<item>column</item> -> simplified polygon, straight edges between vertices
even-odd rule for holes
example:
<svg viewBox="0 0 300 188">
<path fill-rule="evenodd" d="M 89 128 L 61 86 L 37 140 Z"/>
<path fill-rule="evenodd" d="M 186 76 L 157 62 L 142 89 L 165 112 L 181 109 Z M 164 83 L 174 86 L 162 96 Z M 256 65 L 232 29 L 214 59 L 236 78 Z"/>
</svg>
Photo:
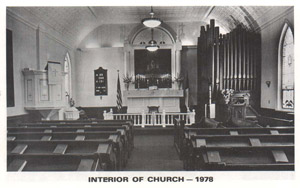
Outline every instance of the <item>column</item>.
<svg viewBox="0 0 300 188">
<path fill-rule="evenodd" d="M 175 46 L 176 47 L 175 50 L 175 73 L 176 75 L 175 74 L 176 77 L 180 74 L 181 70 L 181 55 L 182 45 L 181 41 L 177 40 Z"/>
<path fill-rule="evenodd" d="M 131 49 L 128 41 L 125 41 L 124 44 L 124 74 L 127 74 L 125 73 L 129 74 L 131 73 L 130 68 L 130 49 Z"/>
</svg>

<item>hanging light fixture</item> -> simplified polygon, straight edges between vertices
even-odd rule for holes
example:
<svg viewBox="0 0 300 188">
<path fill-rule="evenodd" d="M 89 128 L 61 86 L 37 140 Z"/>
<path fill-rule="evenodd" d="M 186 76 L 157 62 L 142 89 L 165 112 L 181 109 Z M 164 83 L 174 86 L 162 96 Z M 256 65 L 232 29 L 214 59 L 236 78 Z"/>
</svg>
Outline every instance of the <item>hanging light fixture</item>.
<svg viewBox="0 0 300 188">
<path fill-rule="evenodd" d="M 151 28 L 151 39 L 146 47 L 147 50 L 152 52 L 157 50 L 158 48 L 159 50 L 159 45 L 157 45 L 157 43 L 153 38 L 153 28 Z"/>
<path fill-rule="evenodd" d="M 159 26 L 162 22 L 159 18 L 155 18 L 154 15 L 153 9 L 151 5 L 151 7 L 150 18 L 146 18 L 142 20 L 142 23 L 147 27 L 153 28 Z"/>
</svg>

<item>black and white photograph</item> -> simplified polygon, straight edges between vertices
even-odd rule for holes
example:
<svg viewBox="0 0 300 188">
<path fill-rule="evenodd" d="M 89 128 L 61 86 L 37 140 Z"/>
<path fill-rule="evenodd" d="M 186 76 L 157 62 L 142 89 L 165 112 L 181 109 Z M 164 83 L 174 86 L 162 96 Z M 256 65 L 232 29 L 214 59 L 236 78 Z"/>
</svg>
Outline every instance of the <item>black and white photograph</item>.
<svg viewBox="0 0 300 188">
<path fill-rule="evenodd" d="M 187 183 L 199 186 L 220 181 L 219 176 L 230 177 L 231 172 L 242 179 L 264 179 L 264 174 L 272 180 L 276 179 L 289 180 L 291 187 L 295 185 L 296 156 L 295 107 L 296 73 L 295 33 L 297 25 L 294 4 L 241 5 L 170 4 L 154 4 L 148 3 L 140 5 L 99 4 L 87 5 L 41 5 L 27 4 L 1 6 L 5 15 L 3 33 L 3 71 L 1 78 L 1 111 L 3 158 L 3 170 L 6 175 L 6 184 L 19 178 L 28 182 L 32 177 L 36 183 L 40 175 L 66 179 L 69 172 L 86 185 L 108 186 L 117 182 L 124 186 L 134 183 L 158 183 L 163 186 L 173 183 L 180 187 Z"/>
</svg>

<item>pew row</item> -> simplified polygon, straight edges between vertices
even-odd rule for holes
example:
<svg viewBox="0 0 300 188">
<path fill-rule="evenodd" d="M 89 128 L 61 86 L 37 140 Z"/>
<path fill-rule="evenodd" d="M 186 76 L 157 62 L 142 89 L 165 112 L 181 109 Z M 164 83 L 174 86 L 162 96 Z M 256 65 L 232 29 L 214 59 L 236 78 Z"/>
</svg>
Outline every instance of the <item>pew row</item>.
<svg viewBox="0 0 300 188">
<path fill-rule="evenodd" d="M 203 135 L 213 136 L 222 135 L 249 135 L 247 136 L 256 135 L 284 135 L 282 134 L 290 135 L 294 135 L 294 128 L 292 127 L 263 127 L 265 128 L 257 127 L 246 127 L 224 128 L 200 128 L 182 127 L 178 127 L 178 124 L 175 129 L 174 142 L 174 144 L 179 154 L 181 160 L 182 156 L 185 151 L 184 144 L 192 137 L 190 136 Z"/>
<path fill-rule="evenodd" d="M 12 155 L 16 158 L 16 156 L 21 155 L 26 155 L 30 156 L 37 155 L 67 155 L 74 155 L 79 156 L 83 154 L 88 155 L 93 155 L 93 154 L 97 155 L 101 165 L 101 170 L 121 170 L 123 167 L 119 166 L 120 162 L 117 161 L 116 150 L 111 140 L 105 141 L 36 141 L 28 141 L 7 141 L 7 152 L 8 156 Z M 54 165 L 56 164 L 49 163 L 49 165 Z"/>
<path fill-rule="evenodd" d="M 208 147 L 252 147 L 250 146 L 257 147 L 255 146 L 262 147 L 275 147 L 294 146 L 294 135 L 196 135 L 198 136 L 193 136 L 185 142 L 183 148 L 182 153 L 183 151 L 182 157 L 184 164 L 184 168 L 189 169 L 193 168 L 195 161 L 196 150 L 201 149 Z"/>
<path fill-rule="evenodd" d="M 99 157 L 95 154 L 89 154 L 87 155 L 83 154 L 77 155 L 79 154 L 71 154 L 61 155 L 53 154 L 49 155 L 41 154 L 25 154 L 21 155 L 17 154 L 7 154 L 7 171 L 101 171 L 106 170 L 106 166 Z"/>
<path fill-rule="evenodd" d="M 196 128 L 189 126 L 184 127 L 184 122 L 174 120 L 175 126 L 174 144 L 184 165 L 184 169 L 189 170 L 294 170 L 294 127 L 287 126 L 275 127 L 229 127 L 216 126 L 219 128 Z"/>
<path fill-rule="evenodd" d="M 110 140 L 113 142 L 116 154 L 117 160 L 118 162 L 119 160 L 118 166 L 125 167 L 126 164 L 128 159 L 128 150 L 124 147 L 126 146 L 125 141 L 121 136 L 121 133 L 117 131 L 103 131 L 101 132 L 54 132 L 56 133 L 47 132 L 39 133 L 35 132 L 13 133 L 8 132 L 7 135 L 7 140 L 10 141 L 27 141 L 25 140 L 32 141 L 76 141 L 105 141 Z"/>
<path fill-rule="evenodd" d="M 294 170 L 294 146 L 222 146 L 203 146 L 199 148 L 198 147 L 194 148 L 193 146 L 193 152 L 187 164 L 184 165 L 187 170 L 265 170 Z"/>
<path fill-rule="evenodd" d="M 87 127 L 85 128 L 92 127 L 99 127 L 101 126 L 106 127 L 110 127 L 119 126 L 126 127 L 127 133 L 125 134 L 128 134 L 128 141 L 130 144 L 132 150 L 134 146 L 134 132 L 133 125 L 132 121 L 126 120 L 127 121 L 119 120 L 99 120 L 99 122 L 95 122 L 87 121 L 88 122 L 82 121 L 83 122 L 79 121 L 79 122 L 72 120 L 68 121 L 58 120 L 54 120 L 56 121 L 50 120 L 52 121 L 44 121 L 36 123 L 21 123 L 16 126 L 21 127 L 69 127 Z"/>
<path fill-rule="evenodd" d="M 12 126 L 7 128 L 9 134 L 10 133 L 23 133 L 27 132 L 42 133 L 47 133 L 66 132 L 70 132 L 85 133 L 83 132 L 90 133 L 96 132 L 111 131 L 117 131 L 121 133 L 121 136 L 124 141 L 125 146 L 124 147 L 128 152 L 129 157 L 131 152 L 133 148 L 132 142 L 133 140 L 133 136 L 127 128 L 126 126 L 89 126 L 89 125 L 82 127 L 69 125 L 67 126 L 47 126 L 45 127 L 41 125 L 39 126 L 18 126 L 12 127 Z"/>
</svg>

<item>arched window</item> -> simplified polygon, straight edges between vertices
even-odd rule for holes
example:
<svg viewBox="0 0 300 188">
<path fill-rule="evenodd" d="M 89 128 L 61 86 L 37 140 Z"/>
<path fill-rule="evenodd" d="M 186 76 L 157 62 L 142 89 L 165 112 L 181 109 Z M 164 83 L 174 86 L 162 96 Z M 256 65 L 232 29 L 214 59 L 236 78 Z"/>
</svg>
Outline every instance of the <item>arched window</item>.
<svg viewBox="0 0 300 188">
<path fill-rule="evenodd" d="M 64 72 L 66 73 L 65 76 L 65 91 L 71 96 L 72 89 L 71 88 L 71 65 L 69 53 L 67 53 L 64 60 Z"/>
<path fill-rule="evenodd" d="M 278 81 L 279 88 L 278 93 L 278 101 L 277 106 L 278 110 L 291 111 L 295 110 L 294 109 L 294 38 L 292 30 L 290 26 L 286 23 L 282 31 L 280 39 L 279 48 L 279 53 L 278 58 L 279 62 L 278 67 L 278 76 L 279 80 Z"/>
</svg>

